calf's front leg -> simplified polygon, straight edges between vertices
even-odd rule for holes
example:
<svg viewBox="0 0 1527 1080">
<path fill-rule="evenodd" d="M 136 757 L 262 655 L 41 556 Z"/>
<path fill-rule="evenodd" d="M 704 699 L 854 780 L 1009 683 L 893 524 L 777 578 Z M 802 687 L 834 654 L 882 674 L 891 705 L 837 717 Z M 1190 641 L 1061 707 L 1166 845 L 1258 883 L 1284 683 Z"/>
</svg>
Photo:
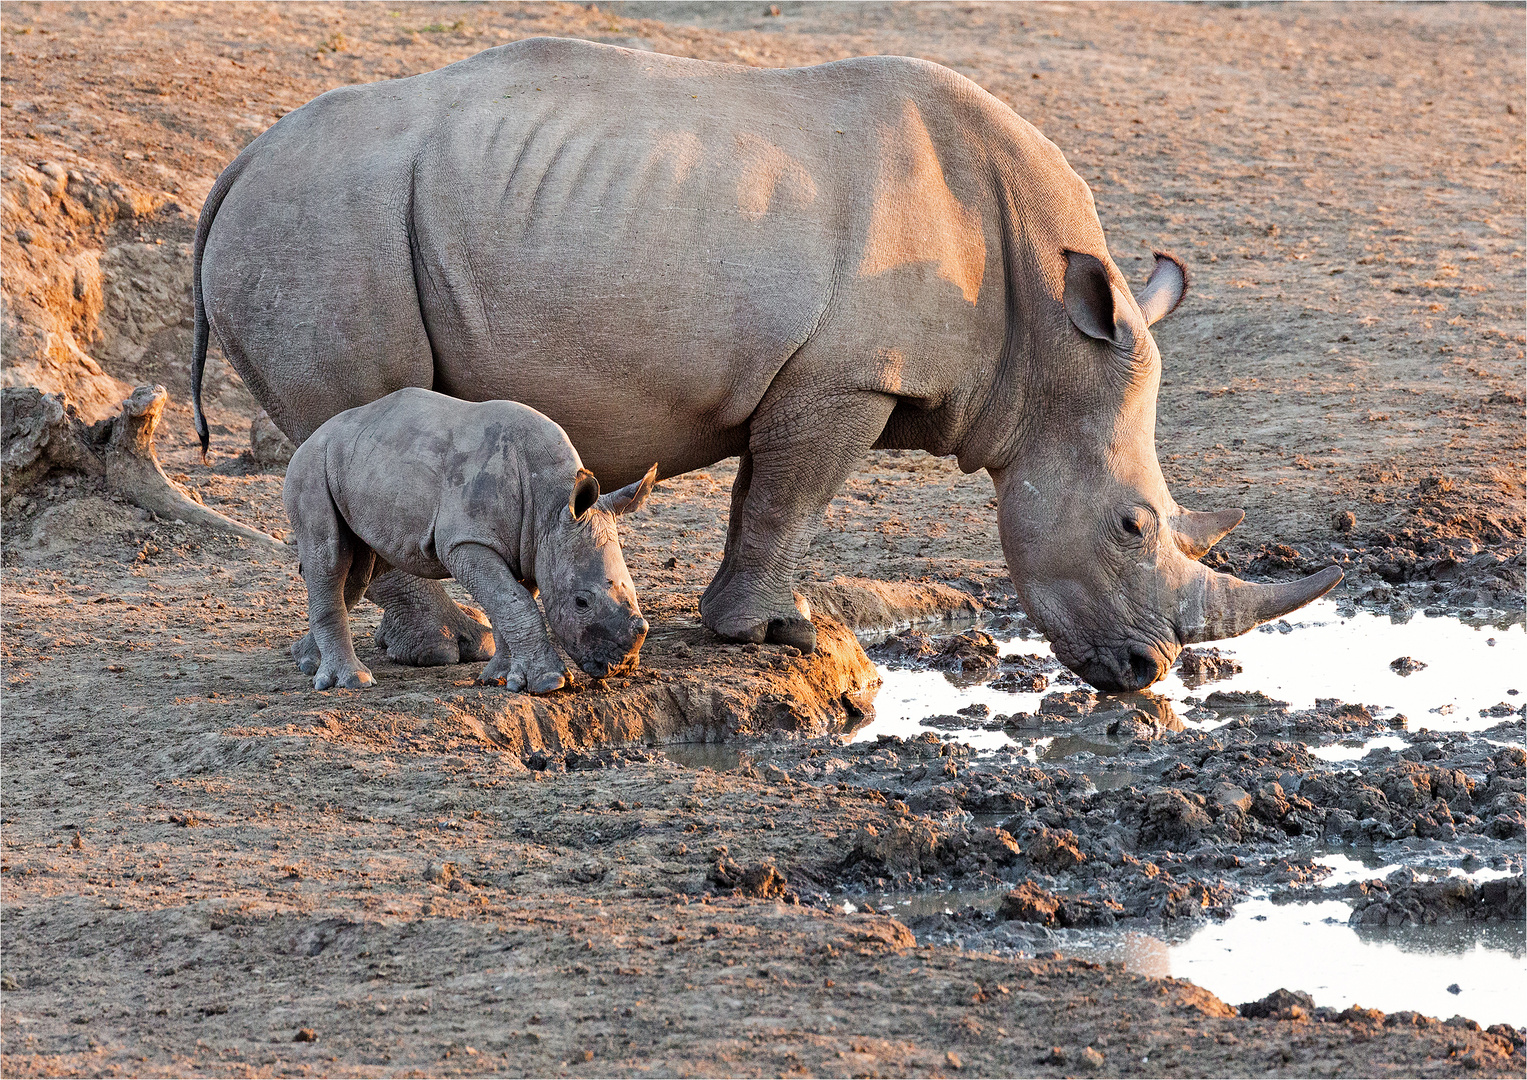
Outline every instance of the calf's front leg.
<svg viewBox="0 0 1527 1080">
<path fill-rule="evenodd" d="M 562 688 L 566 682 L 566 669 L 551 642 L 541 613 L 529 591 L 520 583 L 501 557 L 488 546 L 471 543 L 454 546 L 443 561 L 454 577 L 483 608 L 492 625 L 495 652 L 476 680 L 484 685 L 501 685 L 511 690 L 542 694 Z"/>
</svg>

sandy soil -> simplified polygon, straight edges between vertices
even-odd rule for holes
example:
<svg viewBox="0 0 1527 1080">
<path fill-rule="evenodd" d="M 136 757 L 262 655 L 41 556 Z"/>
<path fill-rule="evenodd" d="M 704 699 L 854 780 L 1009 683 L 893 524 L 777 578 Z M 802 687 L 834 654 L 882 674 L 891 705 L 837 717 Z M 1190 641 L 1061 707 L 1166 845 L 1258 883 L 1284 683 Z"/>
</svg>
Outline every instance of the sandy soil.
<svg viewBox="0 0 1527 1080">
<path fill-rule="evenodd" d="M 470 686 L 471 669 L 402 670 L 370 647 L 376 609 L 360 612 L 361 654 L 382 682 L 374 694 L 313 693 L 284 653 L 304 619 L 295 562 L 140 514 L 72 476 L 4 497 L 3 1072 L 21 1074 L 529 1073 L 943 1074 L 1522 1074 L 1520 1048 L 1492 1033 L 1370 1016 L 1245 1019 L 1197 987 L 1069 961 L 1017 959 L 920 946 L 892 919 L 822 908 L 869 835 L 896 835 L 923 816 L 856 783 L 811 785 L 683 767 L 641 752 L 535 755 L 636 732 L 657 699 L 672 703 L 674 732 L 816 734 L 855 722 L 839 691 L 864 686 L 863 656 L 847 638 L 820 660 L 716 647 L 697 626 L 694 601 L 721 552 L 730 463 L 667 483 L 624 533 L 628 561 L 655 632 L 631 683 L 568 694 L 550 722 L 514 696 Z M 1046 131 L 1090 184 L 1121 266 L 1166 245 L 1192 261 L 1195 290 L 1157 335 L 1166 361 L 1158 432 L 1165 470 L 1184 504 L 1248 508 L 1223 562 L 1267 576 L 1344 560 L 1347 595 L 1370 603 L 1520 611 L 1522 528 L 1523 25 L 1502 7 L 820 6 L 629 5 L 621 7 L 487 5 L 7 5 L 0 17 L 0 150 L 5 380 L 69 392 L 95 416 L 137 381 L 163 381 L 176 399 L 160 443 L 167 471 L 208 505 L 266 530 L 281 531 L 280 470 L 247 454 L 254 402 L 220 362 L 213 364 L 211 466 L 196 461 L 187 406 L 189 230 L 216 172 L 275 117 L 331 86 L 425 71 L 505 40 L 551 32 L 740 63 L 787 66 L 876 51 L 919 54 L 967 73 Z M 803 577 L 933 578 L 999 597 L 1003 572 L 986 478 L 924 454 L 882 453 L 870 459 L 832 506 Z"/>
</svg>

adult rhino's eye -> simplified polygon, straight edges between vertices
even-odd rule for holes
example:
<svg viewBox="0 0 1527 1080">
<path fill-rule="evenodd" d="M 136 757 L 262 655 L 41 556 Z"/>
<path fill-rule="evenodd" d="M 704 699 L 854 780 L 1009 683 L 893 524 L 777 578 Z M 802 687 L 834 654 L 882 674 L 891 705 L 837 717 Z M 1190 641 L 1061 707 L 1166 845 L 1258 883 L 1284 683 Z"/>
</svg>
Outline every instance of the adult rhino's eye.
<svg viewBox="0 0 1527 1080">
<path fill-rule="evenodd" d="M 1130 514 L 1124 516 L 1121 521 L 1121 525 L 1126 533 L 1137 537 L 1143 535 L 1143 527 L 1141 523 L 1135 515 Z"/>
</svg>

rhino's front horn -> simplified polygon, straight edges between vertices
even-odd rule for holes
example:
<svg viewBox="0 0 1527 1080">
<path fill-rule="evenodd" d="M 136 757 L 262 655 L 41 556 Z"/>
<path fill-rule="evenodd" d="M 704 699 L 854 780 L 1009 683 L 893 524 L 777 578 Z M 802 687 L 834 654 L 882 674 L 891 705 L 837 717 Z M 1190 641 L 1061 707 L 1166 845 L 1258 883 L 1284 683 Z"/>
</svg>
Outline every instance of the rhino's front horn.
<svg viewBox="0 0 1527 1080">
<path fill-rule="evenodd" d="M 1315 574 L 1295 582 L 1268 584 L 1247 583 L 1231 575 L 1215 573 L 1200 567 L 1201 576 L 1190 583 L 1179 602 L 1177 625 L 1180 640 L 1184 645 L 1238 636 L 1260 624 L 1282 616 L 1322 596 L 1342 580 L 1344 573 L 1334 564 Z"/>
<path fill-rule="evenodd" d="M 1179 549 L 1190 558 L 1196 560 L 1202 558 L 1221 539 L 1240 524 L 1244 520 L 1245 512 L 1241 509 L 1200 512 L 1179 507 L 1170 519 L 1170 526 Z"/>
</svg>

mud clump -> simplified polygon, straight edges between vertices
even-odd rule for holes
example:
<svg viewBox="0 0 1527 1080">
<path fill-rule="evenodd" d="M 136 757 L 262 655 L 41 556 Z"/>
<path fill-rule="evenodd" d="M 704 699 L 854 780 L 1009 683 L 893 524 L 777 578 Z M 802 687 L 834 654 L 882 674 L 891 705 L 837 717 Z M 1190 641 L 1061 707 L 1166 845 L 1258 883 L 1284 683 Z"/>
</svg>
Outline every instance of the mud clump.
<svg viewBox="0 0 1527 1080">
<path fill-rule="evenodd" d="M 1420 661 L 1408 656 L 1401 656 L 1390 662 L 1389 667 L 1398 674 L 1405 676 L 1424 669 L 1428 666 L 1425 662 Z"/>
<path fill-rule="evenodd" d="M 1178 670 L 1183 683 L 1190 688 L 1196 688 L 1206 683 L 1225 679 L 1242 672 L 1242 665 L 1232 658 L 1222 655 L 1217 647 L 1185 648 L 1179 656 Z"/>
<path fill-rule="evenodd" d="M 983 631 L 972 629 L 958 634 L 941 637 L 932 637 L 920 631 L 910 630 L 894 636 L 868 650 L 871 657 L 890 666 L 931 668 L 951 675 L 976 679 L 994 672 L 999 666 L 998 647 L 994 639 Z"/>
<path fill-rule="evenodd" d="M 1384 879 L 1355 883 L 1344 890 L 1344 897 L 1354 904 L 1349 922 L 1354 926 L 1387 927 L 1463 922 L 1520 923 L 1527 917 L 1527 887 L 1521 878 L 1501 878 L 1478 882 L 1459 877 L 1424 879 L 1408 868 L 1400 868 Z"/>
<path fill-rule="evenodd" d="M 1203 704 L 1205 708 L 1217 711 L 1275 708 L 1287 706 L 1288 702 L 1275 699 L 1260 691 L 1214 691 L 1204 699 Z"/>
<path fill-rule="evenodd" d="M 1061 873 L 1079 866 L 1087 860 L 1079 848 L 1076 835 L 1068 829 L 1055 830 L 1040 827 L 1023 837 L 1023 851 L 1032 865 L 1049 873 Z"/>
<path fill-rule="evenodd" d="M 1002 658 L 1000 662 L 1001 673 L 990 684 L 993 688 L 1007 692 L 1038 693 L 1048 688 L 1053 677 L 1064 669 L 1054 658 L 1033 654 L 1018 654 Z"/>
<path fill-rule="evenodd" d="M 1112 927 L 1125 913 L 1118 901 L 1074 896 L 1058 896 L 1032 882 L 1024 882 L 1004 897 L 997 910 L 997 919 L 1076 929 Z"/>
<path fill-rule="evenodd" d="M 739 894 L 757 899 L 775 899 L 786 896 L 787 882 L 785 877 L 772 863 L 762 862 L 752 864 L 744 868 L 731 858 L 723 845 L 717 849 L 718 858 L 708 875 L 708 880 L 723 889 L 733 890 Z"/>
<path fill-rule="evenodd" d="M 1254 1019 L 1305 1020 L 1312 1018 L 1316 1010 L 1315 1002 L 1308 993 L 1280 989 L 1259 1000 L 1239 1005 L 1239 1011 L 1243 1017 Z"/>
</svg>

